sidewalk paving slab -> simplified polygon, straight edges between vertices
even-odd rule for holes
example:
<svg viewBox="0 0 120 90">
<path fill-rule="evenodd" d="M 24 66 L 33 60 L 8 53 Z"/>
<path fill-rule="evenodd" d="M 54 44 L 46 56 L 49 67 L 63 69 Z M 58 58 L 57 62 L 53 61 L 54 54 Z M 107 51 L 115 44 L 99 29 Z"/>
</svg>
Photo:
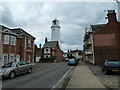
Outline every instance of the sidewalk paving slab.
<svg viewBox="0 0 120 90">
<path fill-rule="evenodd" d="M 66 88 L 101 88 L 105 89 L 104 85 L 100 82 L 100 81 L 92 72 L 84 62 L 80 61 L 78 65 L 77 65 L 75 70 L 69 82 L 68 81 L 68 86 L 67 84 Z"/>
</svg>

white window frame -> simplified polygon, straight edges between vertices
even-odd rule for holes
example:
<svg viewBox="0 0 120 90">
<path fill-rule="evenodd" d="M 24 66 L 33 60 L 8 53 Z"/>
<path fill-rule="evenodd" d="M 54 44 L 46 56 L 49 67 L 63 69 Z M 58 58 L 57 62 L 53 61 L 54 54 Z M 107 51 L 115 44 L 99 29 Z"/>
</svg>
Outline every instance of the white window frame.
<svg viewBox="0 0 120 90">
<path fill-rule="evenodd" d="M 30 62 L 31 58 L 31 56 L 32 55 L 28 54 L 28 62 Z"/>
<path fill-rule="evenodd" d="M 3 54 L 3 65 L 5 65 L 5 61 L 6 61 L 6 63 L 8 63 L 8 54 Z M 7 60 L 5 60 L 5 56 L 7 56 Z"/>
<path fill-rule="evenodd" d="M 18 53 L 15 59 L 17 60 L 15 61 L 20 61 L 20 55 Z"/>
<path fill-rule="evenodd" d="M 29 38 L 28 40 L 28 47 L 31 47 L 32 46 L 32 42 Z"/>
<path fill-rule="evenodd" d="M 11 36 L 11 45 L 15 45 L 16 43 L 16 37 L 15 36 Z"/>
<path fill-rule="evenodd" d="M 9 58 L 10 62 L 16 61 L 15 60 L 15 55 L 14 54 L 10 54 Z M 11 59 L 11 57 L 12 57 L 12 58 Z"/>
<path fill-rule="evenodd" d="M 8 35 L 4 35 L 4 44 L 9 44 L 9 40 L 10 36 Z"/>
</svg>

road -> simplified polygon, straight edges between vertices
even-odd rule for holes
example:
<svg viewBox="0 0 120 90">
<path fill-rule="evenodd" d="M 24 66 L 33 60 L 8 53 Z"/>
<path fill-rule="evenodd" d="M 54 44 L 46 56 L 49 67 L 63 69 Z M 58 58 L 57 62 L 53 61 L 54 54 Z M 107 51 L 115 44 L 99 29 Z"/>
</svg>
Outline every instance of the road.
<svg viewBox="0 0 120 90">
<path fill-rule="evenodd" d="M 13 79 L 6 79 L 2 81 L 2 84 L 3 88 L 53 88 L 54 86 L 54 89 L 57 85 L 58 84 L 59 84 L 61 80 L 62 82 L 63 77 L 65 77 L 65 74 L 74 69 L 72 68 L 74 67 L 68 66 L 66 62 L 61 62 L 59 63 L 49 63 L 49 65 L 44 67 L 44 65 L 42 66 L 43 68 L 38 69 L 29 74 L 26 74 L 18 76 Z"/>
</svg>

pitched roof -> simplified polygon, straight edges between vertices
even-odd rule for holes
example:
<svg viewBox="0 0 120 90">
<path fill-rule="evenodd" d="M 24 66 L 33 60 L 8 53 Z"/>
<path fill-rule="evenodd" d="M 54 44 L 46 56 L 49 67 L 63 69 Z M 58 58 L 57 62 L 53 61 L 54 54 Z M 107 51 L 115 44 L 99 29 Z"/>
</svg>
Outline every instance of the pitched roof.
<svg viewBox="0 0 120 90">
<path fill-rule="evenodd" d="M 16 28 L 11 30 L 15 32 L 19 35 L 23 35 L 34 38 L 35 40 L 35 37 L 34 37 L 22 29 L 20 28 Z"/>
<path fill-rule="evenodd" d="M 50 42 L 46 42 L 43 46 L 43 48 L 54 48 L 58 45 L 58 41 L 48 41 Z"/>
<path fill-rule="evenodd" d="M 106 25 L 107 24 L 98 24 L 96 25 L 90 25 L 92 29 L 92 33 L 93 32 L 99 31 L 102 27 Z"/>
<path fill-rule="evenodd" d="M 3 34 L 4 33 L 13 35 L 18 36 L 17 33 L 13 32 L 11 29 L 6 27 L 2 25 L 0 25 L 0 32 L 1 30 Z"/>
</svg>

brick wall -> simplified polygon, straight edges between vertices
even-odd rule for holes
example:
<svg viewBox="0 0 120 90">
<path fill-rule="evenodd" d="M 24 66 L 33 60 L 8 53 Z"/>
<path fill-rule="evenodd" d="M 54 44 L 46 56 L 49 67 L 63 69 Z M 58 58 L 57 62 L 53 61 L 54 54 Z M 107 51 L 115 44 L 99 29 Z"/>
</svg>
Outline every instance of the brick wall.
<svg viewBox="0 0 120 90">
<path fill-rule="evenodd" d="M 102 29 L 99 29 L 101 30 L 93 34 L 94 44 L 94 50 L 95 54 L 94 55 L 95 59 L 95 63 L 97 64 L 101 64 L 104 60 L 109 59 L 118 59 L 120 58 L 119 51 L 120 45 L 119 47 L 120 43 L 119 45 L 120 35 L 120 33 L 118 36 L 118 31 L 119 31 L 118 27 L 119 27 L 120 23 L 119 26 L 118 23 L 116 22 L 112 23 L 114 22 L 110 23 L 109 23 L 105 25 Z"/>
<path fill-rule="evenodd" d="M 55 57 L 57 61 L 63 61 L 63 52 L 58 48 L 56 48 L 56 56 Z"/>
</svg>

